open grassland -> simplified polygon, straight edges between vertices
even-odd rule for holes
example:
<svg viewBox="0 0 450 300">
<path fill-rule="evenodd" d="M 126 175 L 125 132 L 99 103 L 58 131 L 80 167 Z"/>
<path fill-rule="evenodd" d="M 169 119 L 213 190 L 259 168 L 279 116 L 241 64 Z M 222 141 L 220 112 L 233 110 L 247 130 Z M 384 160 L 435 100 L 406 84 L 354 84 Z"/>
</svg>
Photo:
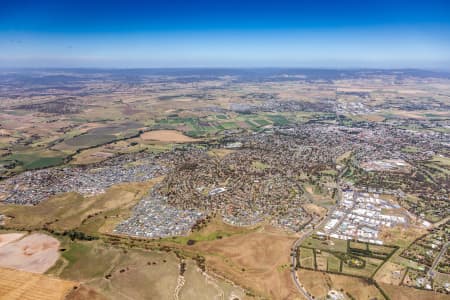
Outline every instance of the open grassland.
<svg viewBox="0 0 450 300">
<path fill-rule="evenodd" d="M 202 242 L 191 247 L 205 256 L 208 269 L 234 281 L 258 295 L 272 299 L 295 299 L 300 298 L 290 277 L 289 269 L 279 267 L 289 263 L 289 256 L 290 248 L 295 238 L 272 228 L 268 227 L 264 227 L 257 231 L 244 234 L 236 235 L 212 241 Z"/>
<path fill-rule="evenodd" d="M 189 235 L 185 236 L 181 236 L 165 238 L 161 239 L 162 242 L 177 243 L 182 245 L 186 245 L 189 240 L 197 242 L 201 242 L 219 240 L 223 238 L 232 236 L 246 234 L 252 232 L 260 228 L 258 226 L 244 227 L 240 227 L 229 225 L 223 222 L 220 217 L 216 217 L 211 219 L 207 225 L 199 230 L 193 231 Z"/>
<path fill-rule="evenodd" d="M 0 162 L 6 163 L 10 163 L 14 162 L 15 166 L 14 170 L 18 172 L 55 166 L 62 164 L 66 155 L 63 152 L 50 150 L 32 149 L 33 150 L 21 151 L 17 151 L 13 154 L 5 156 L 0 159 Z"/>
<path fill-rule="evenodd" d="M 60 300 L 65 299 L 66 295 L 78 284 L 71 281 L 57 279 L 44 275 L 22 271 L 4 268 L 0 268 L 0 300 Z"/>
<path fill-rule="evenodd" d="M 376 270 L 383 262 L 382 260 L 364 257 L 363 260 L 365 260 L 365 267 L 363 268 L 359 268 L 351 267 L 346 264 L 343 264 L 342 271 L 343 274 L 353 275 L 367 277 L 367 278 L 372 276 Z"/>
<path fill-rule="evenodd" d="M 18 161 L 19 165 L 25 170 L 29 170 L 49 167 L 58 165 L 63 163 L 64 159 L 59 152 L 45 152 L 41 153 L 37 152 L 31 153 L 15 154 L 8 157 L 10 160 L 14 160 Z M 59 156 L 50 156 L 53 154 Z"/>
<path fill-rule="evenodd" d="M 105 243 L 101 240 L 89 241 L 72 241 L 63 238 L 62 246 L 66 249 L 63 253 L 60 262 L 48 272 L 65 279 L 79 281 L 84 284 L 79 291 L 74 291 L 68 299 L 87 299 L 82 296 L 92 295 L 92 299 L 141 299 L 174 299 L 176 294 L 181 299 L 191 300 L 198 299 L 198 290 L 207 299 L 211 299 L 217 295 L 229 297 L 231 295 L 243 295 L 243 291 L 227 282 L 202 273 L 193 260 L 185 259 L 183 285 L 179 282 L 181 260 L 172 252 L 150 251 L 141 249 L 125 248 Z"/>
<path fill-rule="evenodd" d="M 213 218 L 206 226 L 184 237 L 167 238 L 158 240 L 132 239 L 120 237 L 120 243 L 129 247 L 154 248 L 169 247 L 187 257 L 196 258 L 198 254 L 205 258 L 207 272 L 230 280 L 246 289 L 248 294 L 271 299 L 301 299 L 291 280 L 289 270 L 289 252 L 295 237 L 269 226 L 243 227 L 236 227 L 225 224 L 218 218 Z M 219 280 L 218 285 L 223 287 L 223 282 Z"/>
<path fill-rule="evenodd" d="M 391 228 L 385 228 L 381 231 L 380 238 L 387 244 L 397 245 L 402 248 L 405 248 L 411 244 L 414 240 L 427 233 L 427 231 L 422 227 L 412 226 L 406 227 L 400 226 L 396 226 Z"/>
<path fill-rule="evenodd" d="M 215 299 L 215 297 L 223 297 L 222 291 L 220 289 L 216 289 L 214 282 L 208 282 L 207 278 L 202 275 L 201 271 L 197 270 L 197 266 L 191 260 L 186 265 L 186 270 L 184 274 L 184 277 L 186 281 L 180 291 L 179 296 L 180 299 L 195 299 L 204 300 Z M 202 285 L 206 288 L 200 293 L 198 293 L 197 287 Z"/>
<path fill-rule="evenodd" d="M 298 273 L 299 279 L 308 292 L 312 294 L 317 299 L 325 299 L 328 291 L 332 289 L 337 290 L 343 290 L 343 292 L 349 294 L 356 299 L 385 299 L 378 289 L 374 285 L 367 283 L 367 281 L 363 279 L 342 275 L 337 275 L 321 272 L 301 269 Z"/>
<path fill-rule="evenodd" d="M 331 251 L 343 252 L 343 253 L 347 252 L 347 242 L 348 241 L 331 238 L 330 240 L 322 240 L 311 237 L 307 238 L 302 244 L 302 246 L 310 248 L 315 248 L 320 250 Z"/>
<path fill-rule="evenodd" d="M 450 296 L 444 294 L 431 291 L 419 290 L 420 289 L 411 288 L 403 286 L 399 286 L 382 283 L 380 283 L 380 286 L 383 290 L 391 299 L 400 300 L 412 300 L 410 299 L 419 300 L 448 300 Z"/>
<path fill-rule="evenodd" d="M 145 294 L 152 299 L 170 299 L 176 286 L 178 275 L 178 260 L 174 254 L 169 253 L 149 252 L 131 249 L 127 250 L 106 244 L 101 241 L 67 241 L 63 244 L 67 249 L 62 255 L 60 267 L 55 266 L 50 272 L 63 278 L 84 282 L 86 286 L 109 299 L 145 299 Z"/>
<path fill-rule="evenodd" d="M 65 300 L 107 300 L 107 298 L 97 292 L 93 289 L 87 286 L 82 284 L 77 289 L 73 289 L 65 298 Z"/>
<path fill-rule="evenodd" d="M 374 278 L 377 282 L 382 283 L 397 285 L 401 285 L 401 280 L 403 277 L 407 269 L 404 266 L 390 262 L 386 262 L 381 268 L 382 269 L 378 270 Z"/>
</svg>

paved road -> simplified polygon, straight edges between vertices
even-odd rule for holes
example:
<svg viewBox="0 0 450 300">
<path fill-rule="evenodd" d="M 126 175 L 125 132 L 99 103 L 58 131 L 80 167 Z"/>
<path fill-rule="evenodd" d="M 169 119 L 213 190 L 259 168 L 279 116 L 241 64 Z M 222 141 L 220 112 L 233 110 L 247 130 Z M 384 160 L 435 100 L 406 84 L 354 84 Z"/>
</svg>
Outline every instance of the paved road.
<svg viewBox="0 0 450 300">
<path fill-rule="evenodd" d="M 296 272 L 297 258 L 297 248 L 301 245 L 303 241 L 309 237 L 315 230 L 316 229 L 311 229 L 307 231 L 303 233 L 303 234 L 299 239 L 295 241 L 292 248 L 293 250 L 291 254 L 292 267 L 291 268 L 291 276 L 294 283 L 299 292 L 304 295 L 305 298 L 309 300 L 313 300 L 313 299 L 306 289 L 302 286 L 299 280 Z M 337 206 L 333 206 L 333 207 L 329 209 L 327 216 L 320 222 L 314 228 L 318 228 L 327 222 L 331 217 L 333 213 Z"/>
<path fill-rule="evenodd" d="M 434 261 L 431 267 L 428 272 L 428 275 L 432 277 L 434 276 L 434 271 L 443 255 L 445 254 L 447 250 L 450 245 L 450 242 L 447 242 L 442 248 L 439 254 Z"/>
</svg>

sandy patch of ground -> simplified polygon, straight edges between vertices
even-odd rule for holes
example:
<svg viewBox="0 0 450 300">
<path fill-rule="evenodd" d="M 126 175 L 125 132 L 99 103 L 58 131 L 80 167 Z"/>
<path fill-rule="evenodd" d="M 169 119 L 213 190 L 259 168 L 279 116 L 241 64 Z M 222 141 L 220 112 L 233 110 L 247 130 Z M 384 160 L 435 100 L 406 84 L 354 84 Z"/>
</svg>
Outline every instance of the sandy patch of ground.
<svg viewBox="0 0 450 300">
<path fill-rule="evenodd" d="M 140 138 L 146 141 L 150 140 L 162 142 L 184 143 L 199 141 L 197 139 L 191 138 L 175 130 L 157 130 L 155 131 L 149 131 L 142 134 L 141 134 Z"/>
<path fill-rule="evenodd" d="M 19 239 L 25 235 L 24 233 L 9 233 L 5 234 L 0 234 L 0 248 L 5 245 L 11 242 Z"/>
<path fill-rule="evenodd" d="M 43 273 L 51 267 L 56 262 L 59 257 L 59 253 L 58 251 L 60 243 L 58 240 L 45 234 L 36 233 L 25 237 L 17 241 L 11 242 L 5 245 L 0 248 L 0 266 L 3 267 L 38 273 Z"/>
<path fill-rule="evenodd" d="M 431 291 L 426 291 L 413 288 L 409 288 L 404 286 L 399 286 L 382 283 L 380 283 L 380 286 L 391 299 L 400 300 L 446 300 L 450 299 L 450 296 L 443 294 Z"/>
<path fill-rule="evenodd" d="M 383 266 L 376 274 L 374 278 L 377 282 L 380 282 L 390 284 L 399 285 L 406 269 L 405 267 L 400 265 L 389 262 L 386 262 Z"/>
<path fill-rule="evenodd" d="M 77 289 L 73 290 L 69 293 L 65 299 L 66 300 L 107 300 L 107 298 L 102 295 L 98 293 L 93 289 L 84 285 L 82 285 Z"/>
<path fill-rule="evenodd" d="M 0 268 L 0 300 L 60 300 L 65 299 L 65 297 L 77 284 L 71 281 L 62 280 L 39 274 L 22 271 L 3 268 Z"/>
<path fill-rule="evenodd" d="M 317 299 L 325 299 L 328 291 L 332 289 L 340 291 L 342 290 L 346 293 L 348 293 L 356 299 L 384 299 L 384 298 L 378 289 L 373 285 L 368 284 L 366 280 L 354 277 L 326 273 L 301 269 L 298 273 L 298 277 L 308 292 L 312 294 Z"/>
<path fill-rule="evenodd" d="M 214 241 L 196 244 L 194 247 L 200 250 L 206 257 L 207 266 L 214 272 L 230 279 L 238 284 L 251 290 L 258 294 L 271 299 L 301 299 L 300 295 L 293 284 L 289 271 L 289 257 L 290 250 L 295 238 L 287 235 L 277 230 L 268 227 L 258 232 L 233 236 Z"/>
</svg>

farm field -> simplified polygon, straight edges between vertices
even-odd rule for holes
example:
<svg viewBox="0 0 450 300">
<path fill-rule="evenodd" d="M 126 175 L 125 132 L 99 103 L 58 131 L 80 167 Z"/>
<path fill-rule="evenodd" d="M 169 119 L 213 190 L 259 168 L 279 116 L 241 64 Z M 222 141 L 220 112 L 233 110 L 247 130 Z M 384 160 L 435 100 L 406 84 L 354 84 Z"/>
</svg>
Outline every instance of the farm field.
<svg viewBox="0 0 450 300">
<path fill-rule="evenodd" d="M 72 291 L 74 287 L 78 286 L 78 283 L 71 281 L 63 280 L 40 274 L 4 268 L 0 268 L 0 300 L 63 300 Z"/>
<path fill-rule="evenodd" d="M 193 142 L 197 141 L 197 140 L 184 135 L 181 133 L 177 131 L 173 130 L 156 130 L 154 131 L 149 131 L 144 133 L 140 135 L 140 138 L 144 140 L 145 141 L 155 141 L 165 143 L 182 143 Z"/>
<path fill-rule="evenodd" d="M 361 242 L 339 240 L 335 239 L 325 240 L 313 237 L 305 240 L 299 250 L 299 263 L 298 267 L 320 271 L 346 275 L 356 276 L 364 278 L 371 278 L 388 258 L 398 249 L 396 247 L 375 245 Z"/>
</svg>

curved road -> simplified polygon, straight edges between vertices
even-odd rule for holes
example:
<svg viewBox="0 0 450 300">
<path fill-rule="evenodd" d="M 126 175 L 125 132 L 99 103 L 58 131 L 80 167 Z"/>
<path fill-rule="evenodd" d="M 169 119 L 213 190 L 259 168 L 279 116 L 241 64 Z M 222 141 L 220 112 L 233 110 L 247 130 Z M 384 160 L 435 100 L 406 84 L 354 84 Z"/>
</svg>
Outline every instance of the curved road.
<svg viewBox="0 0 450 300">
<path fill-rule="evenodd" d="M 291 277 L 298 290 L 305 298 L 309 300 L 313 300 L 313 299 L 306 289 L 300 282 L 296 273 L 297 257 L 296 253 L 298 248 L 304 240 L 308 238 L 315 230 L 311 229 L 305 232 L 304 232 L 302 236 L 293 244 L 291 255 L 292 266 L 291 269 Z M 326 217 L 315 226 L 315 228 L 319 228 L 320 227 L 329 220 L 337 206 L 337 205 L 331 207 L 327 213 Z"/>
</svg>

